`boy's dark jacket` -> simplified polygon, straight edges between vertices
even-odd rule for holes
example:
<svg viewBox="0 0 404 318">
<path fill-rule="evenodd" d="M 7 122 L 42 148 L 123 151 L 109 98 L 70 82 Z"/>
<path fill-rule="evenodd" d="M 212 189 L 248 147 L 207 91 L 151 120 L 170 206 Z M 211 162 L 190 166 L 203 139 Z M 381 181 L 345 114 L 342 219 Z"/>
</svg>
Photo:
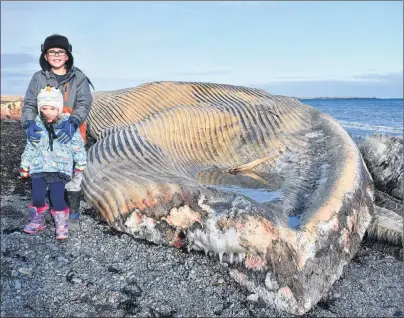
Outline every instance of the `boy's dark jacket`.
<svg viewBox="0 0 404 318">
<path fill-rule="evenodd" d="M 54 74 L 49 70 L 43 69 L 34 74 L 30 82 L 24 98 L 24 103 L 22 111 L 21 122 L 23 126 L 26 120 L 34 120 L 38 114 L 37 105 L 37 96 L 40 90 L 48 85 L 59 88 L 65 97 L 65 93 L 66 85 L 68 90 L 67 95 L 67 101 L 65 101 L 64 106 L 73 109 L 71 116 L 79 120 L 80 124 L 86 120 L 90 110 L 93 98 L 90 90 L 89 83 L 91 83 L 84 73 L 76 67 L 72 66 L 68 72 L 65 79 L 60 84 Z"/>
</svg>

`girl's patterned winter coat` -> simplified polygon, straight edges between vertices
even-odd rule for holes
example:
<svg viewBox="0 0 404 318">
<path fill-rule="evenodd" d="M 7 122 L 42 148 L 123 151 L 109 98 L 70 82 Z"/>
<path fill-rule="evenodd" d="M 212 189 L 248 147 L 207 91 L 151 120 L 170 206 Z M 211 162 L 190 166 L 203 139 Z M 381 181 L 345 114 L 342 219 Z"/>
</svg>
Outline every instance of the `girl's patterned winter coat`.
<svg viewBox="0 0 404 318">
<path fill-rule="evenodd" d="M 24 152 L 21 157 L 21 167 L 28 168 L 30 174 L 45 172 L 58 172 L 66 174 L 71 178 L 73 171 L 73 165 L 83 167 L 87 166 L 87 158 L 83 140 L 78 129 L 71 139 L 71 141 L 65 144 L 60 144 L 57 139 L 53 139 L 53 152 L 50 148 L 48 133 L 39 115 L 35 119 L 35 123 L 43 130 L 38 132 L 41 136 L 40 140 L 36 146 L 33 146 L 28 140 Z M 54 126 L 69 119 L 69 114 L 65 114 Z M 57 134 L 59 130 L 55 128 L 55 133 Z"/>
</svg>

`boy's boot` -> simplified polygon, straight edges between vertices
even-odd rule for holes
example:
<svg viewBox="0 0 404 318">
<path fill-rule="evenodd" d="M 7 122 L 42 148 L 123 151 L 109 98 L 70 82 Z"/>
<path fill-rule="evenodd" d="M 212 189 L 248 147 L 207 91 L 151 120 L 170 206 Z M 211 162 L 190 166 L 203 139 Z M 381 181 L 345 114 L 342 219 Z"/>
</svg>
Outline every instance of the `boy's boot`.
<svg viewBox="0 0 404 318">
<path fill-rule="evenodd" d="M 24 232 L 30 234 L 34 234 L 38 232 L 40 230 L 46 227 L 45 223 L 45 219 L 46 213 L 49 207 L 47 203 L 46 205 L 46 202 L 44 207 L 37 208 L 31 204 L 28 205 L 29 211 L 29 222 L 24 228 Z"/>
<path fill-rule="evenodd" d="M 56 231 L 56 239 L 64 239 L 68 238 L 68 229 L 69 221 L 68 223 L 69 217 L 69 207 L 65 207 L 67 208 L 64 210 L 57 211 L 53 209 L 51 210 L 51 214 L 54 219 Z"/>
<path fill-rule="evenodd" d="M 80 210 L 80 203 L 82 195 L 82 191 L 66 191 L 66 201 L 70 209 L 69 222 L 69 229 L 73 231 L 78 231 L 79 229 L 80 215 L 81 217 Z"/>
</svg>

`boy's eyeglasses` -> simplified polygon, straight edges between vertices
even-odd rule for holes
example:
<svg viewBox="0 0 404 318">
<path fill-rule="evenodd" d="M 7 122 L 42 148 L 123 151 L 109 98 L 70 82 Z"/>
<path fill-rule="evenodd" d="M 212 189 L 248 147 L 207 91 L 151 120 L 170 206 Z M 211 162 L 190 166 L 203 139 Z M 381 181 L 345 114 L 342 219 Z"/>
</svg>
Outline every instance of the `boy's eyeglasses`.
<svg viewBox="0 0 404 318">
<path fill-rule="evenodd" d="M 59 51 L 50 50 L 46 52 L 50 55 L 48 56 L 64 56 L 66 55 L 66 51 L 63 50 Z"/>
</svg>

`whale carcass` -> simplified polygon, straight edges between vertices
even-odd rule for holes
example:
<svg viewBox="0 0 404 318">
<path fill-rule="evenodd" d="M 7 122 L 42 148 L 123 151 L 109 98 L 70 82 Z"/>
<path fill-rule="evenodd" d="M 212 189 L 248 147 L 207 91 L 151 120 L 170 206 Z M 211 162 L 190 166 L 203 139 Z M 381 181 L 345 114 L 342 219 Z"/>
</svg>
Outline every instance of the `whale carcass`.
<svg viewBox="0 0 404 318">
<path fill-rule="evenodd" d="M 153 82 L 129 89 L 96 93 L 88 120 L 88 132 L 97 141 L 88 151 L 88 168 L 84 171 L 83 188 L 85 198 L 113 228 L 153 242 L 217 255 L 220 261 L 229 263 L 230 275 L 239 283 L 258 295 L 269 305 L 294 314 L 303 314 L 315 305 L 341 275 L 343 268 L 356 252 L 373 215 L 373 182 L 357 147 L 348 134 L 334 119 L 294 98 L 272 95 L 262 90 L 229 85 L 186 82 Z"/>
</svg>

